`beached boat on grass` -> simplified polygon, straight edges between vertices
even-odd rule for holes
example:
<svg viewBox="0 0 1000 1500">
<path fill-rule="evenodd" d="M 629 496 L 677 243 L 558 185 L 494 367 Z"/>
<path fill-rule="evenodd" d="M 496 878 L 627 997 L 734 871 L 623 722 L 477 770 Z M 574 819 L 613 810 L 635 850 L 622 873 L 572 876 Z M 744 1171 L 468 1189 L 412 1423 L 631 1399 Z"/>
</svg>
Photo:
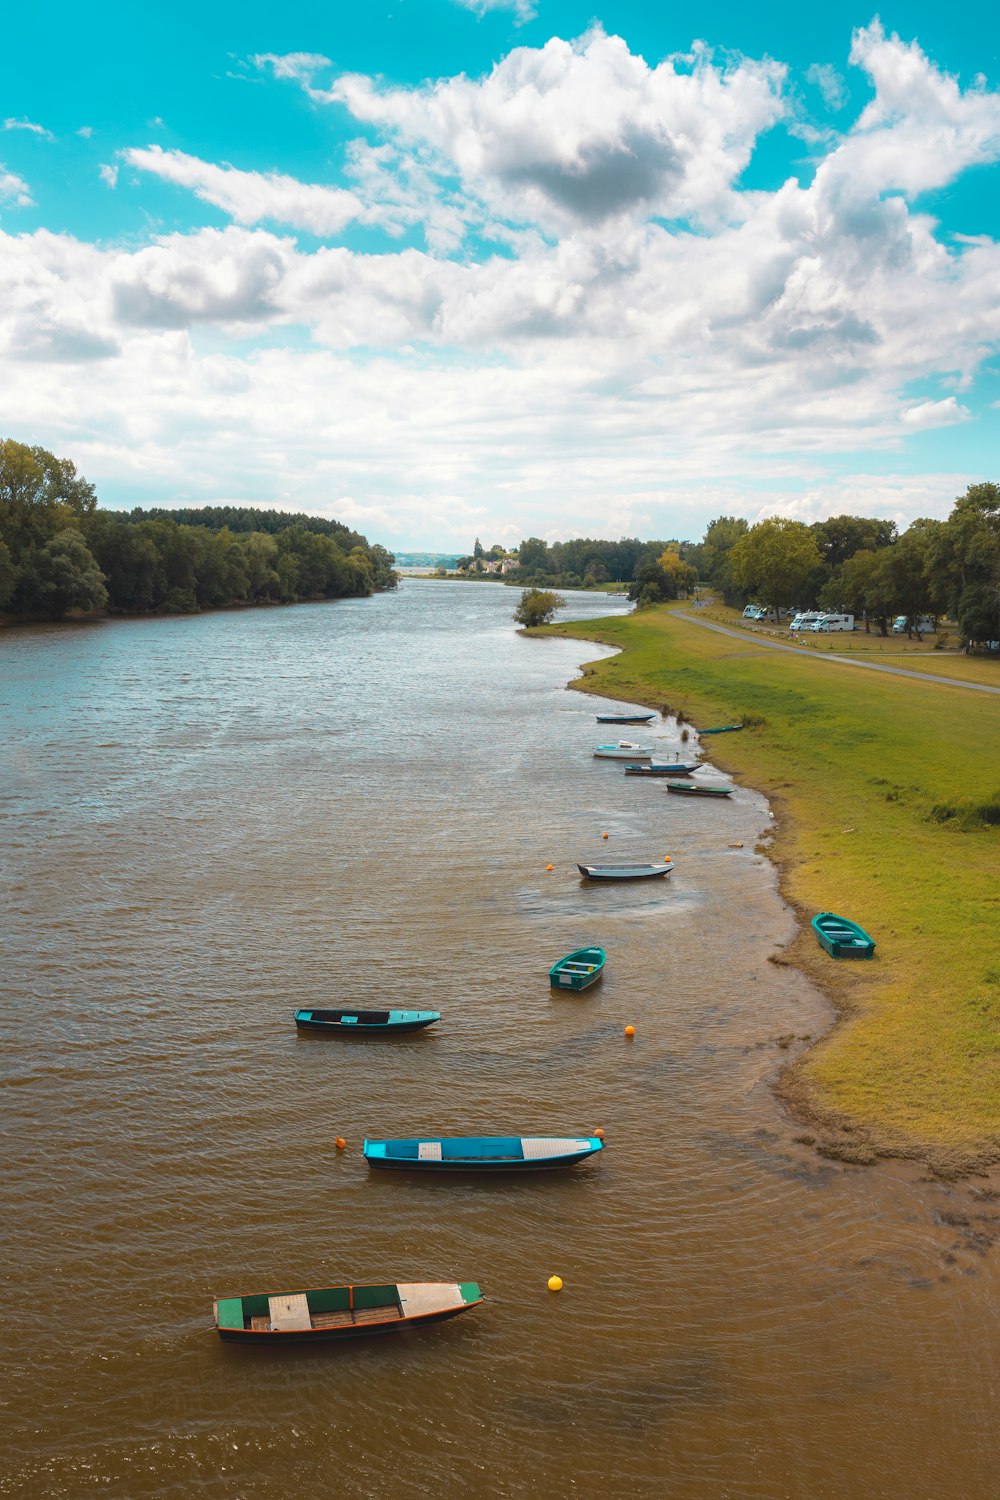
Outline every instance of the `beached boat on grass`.
<svg viewBox="0 0 1000 1500">
<path fill-rule="evenodd" d="M 660 864 L 621 864 L 590 866 L 578 864 L 577 868 L 583 878 L 590 880 L 613 881 L 618 880 L 633 880 L 664 877 L 672 873 L 673 865 L 667 860 Z"/>
<path fill-rule="evenodd" d="M 723 798 L 729 797 L 733 791 L 733 787 L 722 785 L 692 782 L 688 783 L 677 783 L 669 782 L 665 787 L 666 792 L 689 796 Z"/>
<path fill-rule="evenodd" d="M 399 1034 L 418 1030 L 433 1024 L 440 1019 L 440 1013 L 434 1011 L 378 1010 L 339 1009 L 300 1009 L 295 1012 L 295 1024 L 298 1029 L 318 1031 L 341 1035 L 383 1033 Z"/>
<path fill-rule="evenodd" d="M 714 735 L 729 732 L 737 732 L 747 727 L 742 724 L 733 724 L 724 726 L 700 729 L 696 732 L 701 736 L 706 735 Z"/>
<path fill-rule="evenodd" d="M 644 746 L 624 739 L 614 744 L 598 745 L 593 751 L 595 758 L 605 758 L 622 759 L 630 761 L 651 760 L 653 752 L 651 746 Z"/>
<path fill-rule="evenodd" d="M 363 1152 L 369 1166 L 378 1169 L 459 1172 L 535 1171 L 568 1167 L 603 1149 L 600 1138 L 490 1137 L 451 1137 L 426 1139 L 364 1140 Z"/>
<path fill-rule="evenodd" d="M 606 961 L 606 951 L 599 947 L 590 947 L 574 951 L 558 961 L 549 971 L 550 985 L 553 989 L 568 990 L 575 992 L 583 991 L 595 983 L 602 977 Z"/>
<path fill-rule="evenodd" d="M 832 956 L 868 959 L 873 958 L 876 943 L 862 927 L 850 920 L 830 912 L 822 912 L 813 917 L 811 924 L 819 942 Z"/>
<path fill-rule="evenodd" d="M 312 1290 L 220 1298 L 212 1304 L 216 1329 L 223 1340 L 272 1345 L 346 1339 L 400 1330 L 404 1327 L 446 1320 L 484 1301 L 477 1283 L 402 1283 L 382 1285 L 344 1286 Z"/>
</svg>

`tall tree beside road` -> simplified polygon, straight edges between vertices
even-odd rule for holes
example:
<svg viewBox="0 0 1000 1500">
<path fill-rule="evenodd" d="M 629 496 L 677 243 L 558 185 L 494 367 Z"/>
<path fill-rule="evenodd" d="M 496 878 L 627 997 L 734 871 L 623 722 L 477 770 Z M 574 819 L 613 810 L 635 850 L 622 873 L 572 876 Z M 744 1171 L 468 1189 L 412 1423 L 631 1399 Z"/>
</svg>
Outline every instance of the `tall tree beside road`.
<svg viewBox="0 0 1000 1500">
<path fill-rule="evenodd" d="M 755 596 L 774 610 L 777 619 L 780 609 L 800 603 L 799 597 L 815 570 L 821 566 L 822 558 L 814 536 L 808 527 L 798 522 L 781 518 L 771 518 L 760 522 L 734 543 L 729 554 L 729 563 L 735 583 L 747 593 Z"/>
</svg>

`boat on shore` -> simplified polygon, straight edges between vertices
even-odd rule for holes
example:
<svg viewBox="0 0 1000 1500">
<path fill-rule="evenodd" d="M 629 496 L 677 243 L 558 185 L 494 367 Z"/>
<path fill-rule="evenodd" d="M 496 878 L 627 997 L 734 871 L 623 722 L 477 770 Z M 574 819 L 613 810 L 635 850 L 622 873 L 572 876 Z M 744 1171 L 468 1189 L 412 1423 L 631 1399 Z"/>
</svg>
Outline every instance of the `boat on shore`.
<svg viewBox="0 0 1000 1500">
<path fill-rule="evenodd" d="M 420 1139 L 364 1140 L 363 1153 L 370 1167 L 380 1169 L 443 1172 L 463 1172 L 534 1171 L 569 1167 L 600 1151 L 603 1143 L 600 1138 L 494 1137 L 487 1136 Z"/>
<path fill-rule="evenodd" d="M 639 713 L 637 714 L 597 714 L 595 720 L 599 723 L 622 724 L 632 724 L 651 723 L 656 717 L 656 713 Z"/>
<path fill-rule="evenodd" d="M 653 754 L 652 747 L 641 745 L 624 739 L 614 744 L 598 745 L 593 751 L 595 758 L 604 758 L 623 759 L 631 761 L 646 760 L 651 760 Z"/>
<path fill-rule="evenodd" d="M 699 768 L 699 763 L 694 762 L 690 763 L 674 762 L 664 763 L 651 761 L 649 765 L 629 764 L 625 765 L 625 775 L 632 775 L 658 777 L 682 777 L 690 775 Z"/>
<path fill-rule="evenodd" d="M 730 786 L 699 783 L 668 782 L 664 789 L 669 793 L 691 796 L 705 797 L 724 798 L 730 797 L 734 789 Z"/>
<path fill-rule="evenodd" d="M 410 1326 L 446 1320 L 484 1301 L 477 1283 L 467 1283 L 408 1283 L 377 1285 L 354 1285 L 269 1294 L 256 1294 L 217 1299 L 213 1304 L 215 1329 L 225 1341 L 277 1345 L 347 1339 L 400 1330 Z"/>
<path fill-rule="evenodd" d="M 606 960 L 606 951 L 599 947 L 590 947 L 573 951 L 553 965 L 549 972 L 550 986 L 554 989 L 582 992 L 602 978 Z"/>
<path fill-rule="evenodd" d="M 306 1009 L 297 1009 L 294 1016 L 297 1029 L 343 1035 L 356 1034 L 399 1034 L 415 1031 L 431 1025 L 440 1020 L 440 1013 L 435 1011 L 332 1009 Z"/>
<path fill-rule="evenodd" d="M 701 729 L 697 731 L 699 736 L 708 735 L 713 735 L 730 732 L 737 732 L 747 727 L 742 724 L 735 724 L 723 726 Z"/>
<path fill-rule="evenodd" d="M 873 959 L 876 943 L 859 924 L 831 912 L 822 912 L 813 917 L 811 924 L 819 942 L 832 956 L 865 959 Z"/>
<path fill-rule="evenodd" d="M 582 877 L 589 880 L 614 881 L 659 878 L 669 875 L 674 868 L 671 862 L 665 861 L 661 864 L 621 864 L 590 866 L 579 864 L 577 867 Z"/>
</svg>

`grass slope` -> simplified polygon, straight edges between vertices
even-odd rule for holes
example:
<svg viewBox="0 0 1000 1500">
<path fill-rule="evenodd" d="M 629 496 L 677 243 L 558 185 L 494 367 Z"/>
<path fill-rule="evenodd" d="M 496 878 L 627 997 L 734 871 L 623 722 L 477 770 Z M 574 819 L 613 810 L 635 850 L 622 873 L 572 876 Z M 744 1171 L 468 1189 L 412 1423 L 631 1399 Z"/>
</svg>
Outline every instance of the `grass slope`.
<svg viewBox="0 0 1000 1500">
<path fill-rule="evenodd" d="M 766 792 L 776 812 L 775 856 L 782 871 L 782 889 L 804 924 L 787 955 L 831 995 L 841 1018 L 829 1035 L 782 1075 L 781 1092 L 823 1132 L 818 1149 L 853 1161 L 873 1160 L 878 1154 L 919 1157 L 944 1176 L 1000 1162 L 1000 827 L 977 825 L 974 806 L 1000 803 L 1000 699 L 947 685 L 912 681 L 770 650 L 753 639 L 735 640 L 673 617 L 661 607 L 623 618 L 548 627 L 546 632 L 620 645 L 623 654 L 587 666 L 576 686 L 608 697 L 678 711 L 700 726 L 734 722 L 744 715 L 764 721 L 742 733 L 709 741 L 712 759 Z M 832 960 L 816 944 L 807 921 L 825 908 L 859 920 L 879 942 L 875 961 L 868 963 Z M 958 815 L 937 822 L 943 804 Z"/>
</svg>

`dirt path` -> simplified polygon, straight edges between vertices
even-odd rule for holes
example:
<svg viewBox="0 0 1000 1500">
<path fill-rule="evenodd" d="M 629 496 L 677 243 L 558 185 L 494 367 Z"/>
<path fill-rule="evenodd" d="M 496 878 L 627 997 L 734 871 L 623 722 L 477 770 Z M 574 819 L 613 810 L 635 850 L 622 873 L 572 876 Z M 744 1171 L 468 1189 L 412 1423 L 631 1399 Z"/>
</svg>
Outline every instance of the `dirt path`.
<svg viewBox="0 0 1000 1500">
<path fill-rule="evenodd" d="M 754 646 L 760 645 L 780 651 L 804 656 L 813 661 L 823 660 L 942 685 L 946 685 L 995 695 L 1000 694 L 1000 687 L 952 678 L 900 667 L 895 667 L 830 653 L 818 653 L 804 648 L 787 645 L 756 635 L 752 638 Z M 672 616 L 747 643 L 748 638 L 744 632 L 710 622 L 695 615 L 680 611 L 674 611 Z"/>
</svg>

